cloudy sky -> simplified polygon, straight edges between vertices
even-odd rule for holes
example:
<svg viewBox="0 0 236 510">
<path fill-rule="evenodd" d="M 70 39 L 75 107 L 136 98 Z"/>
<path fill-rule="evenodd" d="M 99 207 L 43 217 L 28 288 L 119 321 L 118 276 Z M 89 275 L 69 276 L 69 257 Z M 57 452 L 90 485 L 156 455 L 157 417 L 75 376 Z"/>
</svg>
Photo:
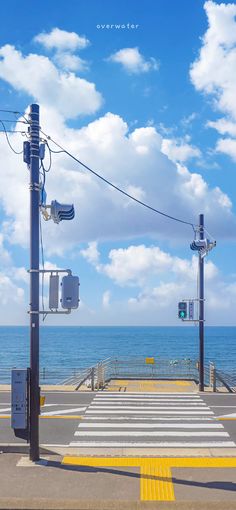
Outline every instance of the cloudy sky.
<svg viewBox="0 0 236 510">
<path fill-rule="evenodd" d="M 95 171 L 131 195 L 157 209 L 190 223 L 198 224 L 198 213 L 204 213 L 207 230 L 218 246 L 206 257 L 206 320 L 209 325 L 236 325 L 236 287 L 235 253 L 236 249 L 236 171 L 236 3 L 229 2 L 193 0 L 148 0 L 144 2 L 99 0 L 44 0 L 36 6 L 29 0 L 11 0 L 11 9 L 6 1 L 1 6 L 0 35 L 0 109 L 27 112 L 30 104 L 36 101 L 40 106 L 42 130 Z M 178 325 L 177 304 L 180 299 L 197 296 L 197 259 L 189 246 L 195 236 L 191 226 L 169 220 L 143 207 L 111 188 L 63 153 L 53 154 L 51 169 L 46 178 L 47 199 L 75 204 L 76 216 L 73 221 L 56 224 L 42 220 L 45 267 L 71 268 L 80 278 L 80 308 L 69 316 L 48 317 L 45 324 L 91 325 Z M 8 146 L 5 135 L 0 132 L 0 324 L 27 324 L 29 247 L 29 174 L 21 155 L 15 154 Z M 26 127 L 11 113 L 0 112 L 0 117 L 8 130 L 25 131 Z M 9 133 L 9 139 L 14 149 L 19 152 L 26 137 L 21 133 Z M 48 152 L 44 164 L 49 166 Z M 48 290 L 45 286 L 45 307 Z"/>
</svg>

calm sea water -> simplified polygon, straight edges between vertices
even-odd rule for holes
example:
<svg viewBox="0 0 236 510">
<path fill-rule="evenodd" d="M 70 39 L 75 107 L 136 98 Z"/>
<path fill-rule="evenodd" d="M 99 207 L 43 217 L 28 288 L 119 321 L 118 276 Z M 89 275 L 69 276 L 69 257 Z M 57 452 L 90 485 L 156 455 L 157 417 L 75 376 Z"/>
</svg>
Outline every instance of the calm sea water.
<svg viewBox="0 0 236 510">
<path fill-rule="evenodd" d="M 61 375 L 69 376 L 78 368 L 89 366 L 101 360 L 111 356 L 151 356 L 174 359 L 183 358 L 198 358 L 198 327 L 77 327 L 53 327 L 43 326 L 40 333 L 40 367 L 50 374 L 51 383 L 62 379 Z M 6 382 L 9 378 L 8 369 L 13 367 L 22 368 L 29 366 L 29 327 L 0 327 L 0 382 Z M 205 327 L 205 358 L 215 362 L 217 367 L 231 372 L 236 370 L 236 327 Z"/>
<path fill-rule="evenodd" d="M 55 327 L 43 326 L 40 332 L 40 369 L 45 369 L 46 377 L 50 375 L 51 382 L 56 382 L 72 374 L 76 369 L 89 366 L 103 359 L 113 356 L 151 356 L 174 359 L 189 358 L 198 358 L 198 327 L 77 327 Z M 15 367 L 22 368 L 29 366 L 29 327 L 5 327 L 1 326 L 0 331 L 0 382 L 6 382 L 9 378 L 9 368 Z M 207 359 L 215 362 L 217 367 L 231 372 L 236 370 L 236 327 L 205 327 L 205 355 Z"/>
</svg>

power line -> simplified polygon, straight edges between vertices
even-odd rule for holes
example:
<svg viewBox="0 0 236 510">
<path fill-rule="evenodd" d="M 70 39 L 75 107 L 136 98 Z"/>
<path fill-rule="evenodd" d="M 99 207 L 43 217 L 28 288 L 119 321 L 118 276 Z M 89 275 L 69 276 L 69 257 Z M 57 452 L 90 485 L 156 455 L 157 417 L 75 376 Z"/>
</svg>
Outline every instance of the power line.
<svg viewBox="0 0 236 510">
<path fill-rule="evenodd" d="M 19 133 L 23 135 L 27 135 L 28 133 L 26 131 L 16 130 L 6 130 L 8 129 L 2 130 L 0 128 L 0 132 L 3 133 Z"/>
<path fill-rule="evenodd" d="M 29 122 L 25 120 L 24 121 L 20 120 L 6 119 L 1 119 L 1 121 L 6 123 L 6 122 L 10 123 L 14 123 L 16 122 L 18 123 L 29 124 Z"/>
<path fill-rule="evenodd" d="M 11 149 L 15 154 L 19 155 L 23 153 L 23 149 L 22 151 L 16 151 L 12 146 L 9 139 L 7 131 L 4 124 L 2 120 L 0 118 L 0 123 L 2 124 L 3 128 L 7 141 L 8 144 Z"/>
<path fill-rule="evenodd" d="M 29 124 L 30 124 L 30 123 L 29 119 L 26 118 L 25 113 L 25 112 L 9 110 L 5 109 L 0 109 L 0 112 L 14 114 L 15 116 L 20 115 L 23 117 L 25 122 L 23 123 Z M 12 122 L 14 121 L 7 120 L 7 122 Z M 22 121 L 16 120 L 18 121 L 16 122 L 24 122 Z M 27 113 L 26 115 L 28 115 Z"/>
<path fill-rule="evenodd" d="M 20 114 L 18 115 L 24 115 L 24 112 L 17 111 L 4 109 L 0 109 L 0 112 L 9 113 L 11 113 L 16 115 Z"/>
<path fill-rule="evenodd" d="M 49 165 L 47 169 L 45 168 L 43 164 L 43 160 L 41 158 L 41 162 L 42 166 L 44 172 L 49 172 L 51 168 L 52 164 L 52 157 L 50 148 L 48 144 L 48 143 L 45 144 L 47 145 L 49 152 Z"/>
<path fill-rule="evenodd" d="M 50 147 L 47 141 L 46 140 L 46 144 L 50 152 L 53 153 L 57 154 L 59 153 L 63 153 L 66 151 L 62 150 L 64 149 L 56 151 L 50 148 Z"/>
<path fill-rule="evenodd" d="M 61 148 L 60 152 L 63 152 L 73 159 L 73 160 L 77 162 L 82 166 L 93 174 L 107 184 L 132 200 L 152 211 L 165 217 L 178 222 L 192 226 L 194 231 L 196 226 L 192 223 L 178 218 L 170 215 L 159 210 L 138 199 L 126 192 L 122 189 L 115 185 L 113 183 L 102 176 L 97 172 L 93 170 L 77 158 L 64 148 L 58 143 L 50 136 L 45 133 L 40 129 L 42 134 L 48 139 L 46 140 L 51 140 L 60 150 Z M 51 150 L 48 143 L 47 143 L 49 150 Z"/>
</svg>

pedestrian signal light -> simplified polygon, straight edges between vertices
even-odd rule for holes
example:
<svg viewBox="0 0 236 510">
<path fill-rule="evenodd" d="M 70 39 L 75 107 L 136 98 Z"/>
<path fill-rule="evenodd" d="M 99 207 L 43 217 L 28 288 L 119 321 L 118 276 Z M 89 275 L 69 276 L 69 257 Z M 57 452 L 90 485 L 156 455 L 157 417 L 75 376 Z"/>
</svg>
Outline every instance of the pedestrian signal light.
<svg viewBox="0 0 236 510">
<path fill-rule="evenodd" d="M 183 320 L 187 318 L 187 302 L 186 302 L 183 301 L 178 303 L 178 317 Z"/>
</svg>

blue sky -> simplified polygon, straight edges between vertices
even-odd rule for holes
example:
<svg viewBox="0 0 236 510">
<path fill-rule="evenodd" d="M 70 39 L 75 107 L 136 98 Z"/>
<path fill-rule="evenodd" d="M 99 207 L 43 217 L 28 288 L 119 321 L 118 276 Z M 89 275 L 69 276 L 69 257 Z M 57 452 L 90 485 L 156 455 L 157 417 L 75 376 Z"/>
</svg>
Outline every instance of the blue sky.
<svg viewBox="0 0 236 510">
<path fill-rule="evenodd" d="M 206 258 L 206 317 L 208 325 L 235 324 L 236 278 L 234 251 L 236 247 L 235 174 L 236 146 L 236 113 L 235 86 L 236 64 L 236 3 L 230 2 L 183 0 L 176 2 L 163 0 L 140 2 L 122 0 L 118 3 L 105 0 L 72 0 L 68 2 L 51 0 L 35 6 L 29 1 L 5 3 L 1 6 L 0 37 L 0 109 L 27 111 L 30 102 L 39 102 L 41 109 L 41 125 L 44 130 L 84 162 L 126 191 L 156 208 L 190 222 L 197 223 L 199 212 L 205 213 L 206 228 L 217 242 L 217 248 Z M 47 177 L 46 188 L 49 201 L 74 202 L 77 216 L 73 222 L 56 225 L 42 220 L 46 267 L 70 267 L 80 278 L 81 307 L 69 317 L 47 317 L 47 324 L 177 325 L 177 302 L 183 298 L 196 296 L 197 259 L 188 247 L 194 236 L 191 227 L 169 221 L 129 201 L 85 171 L 65 155 L 54 155 L 52 168 Z M 12 154 L 2 133 L 0 137 L 1 160 L 0 207 L 0 250 L 1 324 L 27 324 L 28 289 L 28 174 L 21 157 Z M 20 134 L 11 134 L 10 139 L 15 148 L 20 149 L 23 139 Z M 1 114 L 2 119 L 13 119 L 12 115 Z M 15 121 L 7 127 L 16 126 Z"/>
</svg>

